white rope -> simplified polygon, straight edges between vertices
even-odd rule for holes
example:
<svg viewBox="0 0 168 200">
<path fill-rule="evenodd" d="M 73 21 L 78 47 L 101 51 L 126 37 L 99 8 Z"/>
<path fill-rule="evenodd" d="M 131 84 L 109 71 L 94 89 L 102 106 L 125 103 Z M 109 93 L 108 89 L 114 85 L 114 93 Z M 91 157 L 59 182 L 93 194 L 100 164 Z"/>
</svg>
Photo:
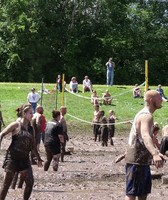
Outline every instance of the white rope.
<svg viewBox="0 0 168 200">
<path fill-rule="evenodd" d="M 79 118 L 67 113 L 67 115 L 73 118 L 78 120 L 79 121 L 89 124 L 94 125 L 92 124 L 99 125 L 103 125 L 105 124 L 96 123 L 87 121 Z M 128 120 L 128 121 L 113 123 L 106 123 L 106 125 L 114 125 L 115 124 L 116 125 L 121 124 L 125 124 L 132 123 L 133 120 Z"/>
</svg>

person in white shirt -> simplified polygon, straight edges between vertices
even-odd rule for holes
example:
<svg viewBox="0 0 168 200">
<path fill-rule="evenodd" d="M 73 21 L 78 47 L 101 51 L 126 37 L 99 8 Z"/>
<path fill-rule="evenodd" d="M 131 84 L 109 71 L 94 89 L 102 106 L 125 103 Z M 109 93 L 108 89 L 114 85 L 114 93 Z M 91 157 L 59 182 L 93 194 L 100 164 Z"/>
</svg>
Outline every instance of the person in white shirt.
<svg viewBox="0 0 168 200">
<path fill-rule="evenodd" d="M 78 93 L 78 83 L 76 77 L 72 77 L 70 83 L 70 91 L 73 93 Z"/>
<path fill-rule="evenodd" d="M 41 98 L 39 94 L 35 92 L 35 88 L 32 88 L 30 93 L 27 95 L 27 99 L 30 104 L 31 104 L 33 111 L 34 114 L 36 111 L 37 104 L 40 100 Z"/>
<path fill-rule="evenodd" d="M 87 77 L 89 76 L 85 76 L 84 80 L 83 81 L 83 93 L 87 91 L 93 92 L 91 91 L 93 91 L 92 88 L 92 84 L 89 78 Z"/>
</svg>

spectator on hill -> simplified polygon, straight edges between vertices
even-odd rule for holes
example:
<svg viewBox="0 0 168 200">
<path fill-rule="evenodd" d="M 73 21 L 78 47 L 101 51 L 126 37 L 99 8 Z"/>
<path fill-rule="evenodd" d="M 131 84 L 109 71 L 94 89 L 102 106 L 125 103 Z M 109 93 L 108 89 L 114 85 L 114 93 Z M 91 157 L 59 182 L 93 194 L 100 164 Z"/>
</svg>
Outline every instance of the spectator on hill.
<svg viewBox="0 0 168 200">
<path fill-rule="evenodd" d="M 111 105 L 112 99 L 112 97 L 108 90 L 106 90 L 102 97 L 103 103 L 105 105 Z"/>
<path fill-rule="evenodd" d="M 139 86 L 137 85 L 139 84 L 135 84 L 134 88 L 133 89 L 133 97 L 136 98 L 141 98 L 142 97 L 141 92 L 141 90 Z"/>
<path fill-rule="evenodd" d="M 161 84 L 159 84 L 157 89 L 155 90 L 159 92 L 160 96 L 161 96 L 163 101 L 167 102 L 168 100 L 164 93 L 163 89 L 162 88 Z"/>
<path fill-rule="evenodd" d="M 61 75 L 58 75 L 56 85 L 57 90 L 60 92 L 62 92 L 62 82 Z"/>
<path fill-rule="evenodd" d="M 39 102 L 41 98 L 39 94 L 35 92 L 35 88 L 32 88 L 30 93 L 28 94 L 27 99 L 30 104 L 31 104 L 33 111 L 33 113 L 35 113 L 37 105 L 38 101 Z"/>
<path fill-rule="evenodd" d="M 99 98 L 95 89 L 92 93 L 91 98 L 91 105 L 92 103 L 95 107 L 95 105 L 99 105 Z"/>
<path fill-rule="evenodd" d="M 76 77 L 72 77 L 70 83 L 70 91 L 73 93 L 78 93 L 78 83 Z"/>
<path fill-rule="evenodd" d="M 113 85 L 114 73 L 115 64 L 112 60 L 112 58 L 109 58 L 108 62 L 105 64 L 107 68 L 107 86 L 112 86 Z"/>
<path fill-rule="evenodd" d="M 85 77 L 83 81 L 83 93 L 87 91 L 93 92 L 92 91 L 92 84 L 89 78 L 87 77 L 89 76 L 85 76 Z"/>
</svg>

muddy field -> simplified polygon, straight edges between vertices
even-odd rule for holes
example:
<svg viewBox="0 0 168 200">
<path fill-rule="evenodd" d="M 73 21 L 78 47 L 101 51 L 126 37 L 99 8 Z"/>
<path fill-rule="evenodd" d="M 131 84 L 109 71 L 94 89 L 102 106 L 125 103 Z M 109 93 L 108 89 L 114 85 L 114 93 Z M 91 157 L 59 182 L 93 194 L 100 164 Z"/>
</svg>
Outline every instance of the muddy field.
<svg viewBox="0 0 168 200">
<path fill-rule="evenodd" d="M 35 182 L 32 194 L 30 199 L 33 200 L 103 200 L 120 200 L 124 199 L 125 191 L 125 177 L 124 170 L 125 172 L 124 164 L 125 166 L 124 160 L 116 164 L 115 160 L 117 156 L 125 151 L 125 146 L 128 139 L 120 136 L 114 138 L 114 146 L 101 147 L 100 142 L 94 142 L 93 137 L 74 135 L 76 136 L 71 135 L 71 138 L 66 146 L 74 149 L 73 155 L 66 155 L 64 163 L 60 163 L 58 172 L 53 172 L 51 166 L 48 172 L 44 172 L 42 168 L 38 168 L 35 164 L 33 166 Z M 168 200 L 168 185 L 162 183 L 161 179 L 154 179 L 153 182 L 152 194 L 147 198 L 150 200 Z M 14 190 L 10 189 L 7 196 L 6 200 L 21 200 L 23 195 L 23 189 L 16 189 Z M 2 149 L 0 152 L 0 164 L 2 167 L 2 163 L 5 151 L 9 143 L 9 138 L 4 138 L 2 145 Z M 168 163 L 166 163 L 163 169 L 157 171 L 152 165 L 151 170 L 165 175 L 168 174 Z M 41 145 L 40 149 L 42 158 L 45 160 L 45 157 L 43 145 Z M 2 183 L 3 177 L 3 170 L 1 167 L 0 174 L 0 184 Z"/>
</svg>

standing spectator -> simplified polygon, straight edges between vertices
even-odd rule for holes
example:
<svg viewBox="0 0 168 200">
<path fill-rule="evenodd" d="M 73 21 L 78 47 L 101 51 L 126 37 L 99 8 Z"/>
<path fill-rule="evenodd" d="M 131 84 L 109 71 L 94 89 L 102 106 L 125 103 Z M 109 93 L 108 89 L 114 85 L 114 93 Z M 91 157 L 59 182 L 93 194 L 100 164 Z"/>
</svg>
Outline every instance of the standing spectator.
<svg viewBox="0 0 168 200">
<path fill-rule="evenodd" d="M 102 97 L 103 103 L 105 105 L 111 105 L 112 99 L 112 97 L 108 90 L 106 90 Z"/>
<path fill-rule="evenodd" d="M 4 200 L 7 194 L 9 188 L 13 179 L 14 175 L 19 172 L 24 176 L 24 180 L 26 185 L 24 192 L 24 196 L 23 198 L 24 200 L 28 200 L 31 194 L 34 182 L 33 174 L 32 169 L 29 158 L 29 154 L 31 150 L 32 151 L 36 152 L 36 154 L 38 161 L 38 166 L 41 167 L 42 165 L 42 161 L 38 153 L 34 144 L 33 129 L 30 125 L 30 121 L 31 121 L 33 116 L 32 109 L 30 105 L 25 105 L 22 110 L 22 116 L 20 120 L 21 121 L 17 121 L 13 122 L 6 127 L 0 134 L 0 147 L 3 137 L 9 134 L 12 134 L 11 140 L 12 140 L 10 145 L 7 151 L 3 165 L 4 171 L 5 169 L 5 174 L 0 192 L 0 200 Z"/>
<path fill-rule="evenodd" d="M 78 83 L 76 77 L 72 77 L 70 83 L 70 91 L 74 93 L 78 93 Z"/>
<path fill-rule="evenodd" d="M 89 78 L 87 77 L 89 76 L 85 76 L 85 77 L 83 81 L 83 93 L 87 91 L 93 92 L 92 91 L 92 84 Z"/>
<path fill-rule="evenodd" d="M 61 75 L 58 75 L 56 85 L 57 90 L 60 92 L 62 92 L 62 82 Z"/>
<path fill-rule="evenodd" d="M 145 93 L 144 101 L 145 99 L 145 105 L 143 109 L 137 113 L 134 119 L 130 133 L 128 144 L 128 148 L 127 148 L 125 160 L 126 160 L 126 193 L 125 200 L 135 200 L 137 195 L 139 200 L 143 200 L 147 199 L 147 195 L 151 192 L 151 184 L 152 186 L 151 176 L 150 165 L 153 158 L 153 164 L 158 168 L 163 167 L 164 159 L 163 155 L 155 148 L 152 138 L 153 130 L 153 114 L 156 110 L 161 108 L 162 100 L 158 92 L 153 90 L 150 90 Z"/>
<path fill-rule="evenodd" d="M 66 143 L 69 139 L 67 132 L 67 126 L 66 122 L 65 117 L 64 117 L 67 112 L 67 108 L 65 106 L 61 106 L 60 111 L 61 116 L 60 117 L 60 123 L 62 124 L 63 128 L 64 143 L 62 144 L 61 149 L 61 162 L 65 161 L 64 160 L 64 157 L 65 153 Z"/>
<path fill-rule="evenodd" d="M 33 111 L 33 113 L 35 113 L 37 105 L 38 101 L 39 102 L 41 98 L 39 94 L 35 92 L 35 88 L 32 88 L 30 93 L 28 94 L 27 99 L 30 104 L 31 104 Z"/>
<path fill-rule="evenodd" d="M 114 76 L 114 72 L 115 64 L 112 60 L 112 58 L 109 58 L 108 62 L 106 63 L 107 71 L 107 86 L 112 86 L 113 84 Z"/>
<path fill-rule="evenodd" d="M 167 102 L 168 100 L 164 93 L 163 89 L 160 87 L 162 87 L 161 84 L 159 84 L 157 89 L 155 90 L 159 92 L 160 96 L 161 96 L 163 101 Z"/>
<path fill-rule="evenodd" d="M 5 126 L 5 124 L 3 120 L 3 117 L 1 109 L 1 103 L 0 105 L 0 133 L 1 131 L 2 125 Z"/>
<path fill-rule="evenodd" d="M 46 154 L 47 160 L 44 164 L 44 171 L 48 171 L 48 169 L 52 160 L 53 160 L 53 170 L 56 171 L 58 170 L 59 160 L 61 153 L 61 144 L 65 143 L 64 142 L 63 132 L 63 128 L 60 122 L 59 123 L 60 117 L 60 112 L 53 109 L 52 114 L 53 119 L 47 123 L 45 134 L 45 139 L 44 143 Z"/>
<path fill-rule="evenodd" d="M 114 111 L 112 110 L 110 110 L 109 113 L 108 121 L 109 125 L 108 127 L 109 129 L 109 134 L 110 144 L 113 145 L 114 145 L 112 137 L 113 139 L 115 132 L 115 121 L 117 118 L 115 115 Z"/>
</svg>

